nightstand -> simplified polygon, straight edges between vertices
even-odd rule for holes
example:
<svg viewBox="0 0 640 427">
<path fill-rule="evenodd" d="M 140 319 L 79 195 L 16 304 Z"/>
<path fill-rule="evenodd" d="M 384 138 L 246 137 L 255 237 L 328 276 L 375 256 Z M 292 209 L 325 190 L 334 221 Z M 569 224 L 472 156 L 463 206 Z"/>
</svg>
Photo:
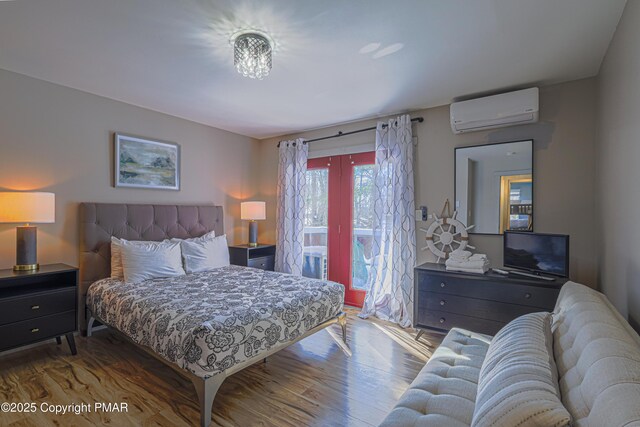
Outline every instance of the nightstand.
<svg viewBox="0 0 640 427">
<path fill-rule="evenodd" d="M 229 246 L 230 260 L 231 264 L 251 267 L 270 271 L 274 271 L 275 259 L 275 252 L 276 246 L 268 244 L 260 244 L 257 246 L 253 247 L 246 245 L 237 245 Z"/>
<path fill-rule="evenodd" d="M 64 335 L 73 355 L 77 354 L 73 333 L 77 330 L 77 297 L 78 269 L 64 264 L 42 265 L 38 271 L 26 271 L 0 270 L 0 338 L 0 352 L 45 340 L 55 338 L 58 344 L 62 344 L 60 336 Z"/>
</svg>

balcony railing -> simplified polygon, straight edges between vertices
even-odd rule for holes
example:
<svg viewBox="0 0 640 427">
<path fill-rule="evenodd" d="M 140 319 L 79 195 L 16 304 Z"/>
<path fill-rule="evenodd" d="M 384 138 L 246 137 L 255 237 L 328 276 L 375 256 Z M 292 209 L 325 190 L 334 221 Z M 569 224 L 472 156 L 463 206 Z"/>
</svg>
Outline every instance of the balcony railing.
<svg viewBox="0 0 640 427">
<path fill-rule="evenodd" d="M 304 228 L 304 260 L 303 275 L 314 278 L 327 279 L 327 253 L 328 231 L 326 226 L 308 226 Z M 368 279 L 369 271 L 371 264 L 371 249 L 373 238 L 373 233 L 371 228 L 353 228 L 353 235 L 352 266 L 352 286 L 357 289 L 364 289 Z"/>
</svg>

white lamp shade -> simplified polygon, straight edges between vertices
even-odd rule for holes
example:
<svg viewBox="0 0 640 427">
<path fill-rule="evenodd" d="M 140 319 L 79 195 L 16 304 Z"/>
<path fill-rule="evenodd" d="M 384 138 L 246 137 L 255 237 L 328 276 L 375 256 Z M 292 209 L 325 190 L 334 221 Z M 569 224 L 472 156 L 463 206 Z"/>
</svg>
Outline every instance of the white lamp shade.
<svg viewBox="0 0 640 427">
<path fill-rule="evenodd" d="M 266 203 L 259 201 L 250 201 L 248 202 L 241 202 L 241 220 L 266 220 Z"/>
<path fill-rule="evenodd" d="M 55 223 L 55 194 L 42 192 L 0 192 L 0 223 Z"/>
</svg>

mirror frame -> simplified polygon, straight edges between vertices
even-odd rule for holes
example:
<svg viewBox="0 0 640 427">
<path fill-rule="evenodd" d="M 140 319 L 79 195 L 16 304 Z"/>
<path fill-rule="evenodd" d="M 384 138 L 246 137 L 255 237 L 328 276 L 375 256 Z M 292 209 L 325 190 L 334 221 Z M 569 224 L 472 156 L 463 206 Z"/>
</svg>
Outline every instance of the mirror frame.
<svg viewBox="0 0 640 427">
<path fill-rule="evenodd" d="M 534 155 L 535 149 L 535 141 L 533 138 L 527 139 L 511 141 L 496 142 L 483 144 L 467 145 L 458 146 L 454 148 L 454 210 L 456 210 L 455 204 L 457 199 L 457 150 L 462 149 L 473 148 L 507 144 L 525 142 L 531 142 L 531 165 L 532 187 L 532 199 L 533 211 L 532 209 L 533 225 L 532 230 L 523 230 L 523 232 L 535 232 L 536 223 L 535 220 L 536 205 L 535 200 L 535 159 Z M 474 232 L 472 227 L 472 229 L 468 231 L 468 234 L 494 236 L 502 236 L 505 234 L 500 232 L 494 233 L 490 233 Z"/>
</svg>

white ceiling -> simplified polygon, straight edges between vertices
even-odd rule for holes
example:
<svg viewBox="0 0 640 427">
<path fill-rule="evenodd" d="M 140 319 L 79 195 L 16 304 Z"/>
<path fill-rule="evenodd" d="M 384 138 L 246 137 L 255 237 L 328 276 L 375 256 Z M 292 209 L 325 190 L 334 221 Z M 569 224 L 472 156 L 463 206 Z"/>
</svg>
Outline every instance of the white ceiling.
<svg viewBox="0 0 640 427">
<path fill-rule="evenodd" d="M 0 2 L 0 67 L 8 70 L 258 138 L 280 135 L 359 119 L 446 104 L 456 97 L 533 84 L 548 84 L 596 75 L 627 0 L 270 0 L 17 0 Z M 235 31 L 254 28 L 268 32 L 276 43 L 272 74 L 262 81 L 245 78 L 235 72 L 229 38 Z"/>
</svg>

